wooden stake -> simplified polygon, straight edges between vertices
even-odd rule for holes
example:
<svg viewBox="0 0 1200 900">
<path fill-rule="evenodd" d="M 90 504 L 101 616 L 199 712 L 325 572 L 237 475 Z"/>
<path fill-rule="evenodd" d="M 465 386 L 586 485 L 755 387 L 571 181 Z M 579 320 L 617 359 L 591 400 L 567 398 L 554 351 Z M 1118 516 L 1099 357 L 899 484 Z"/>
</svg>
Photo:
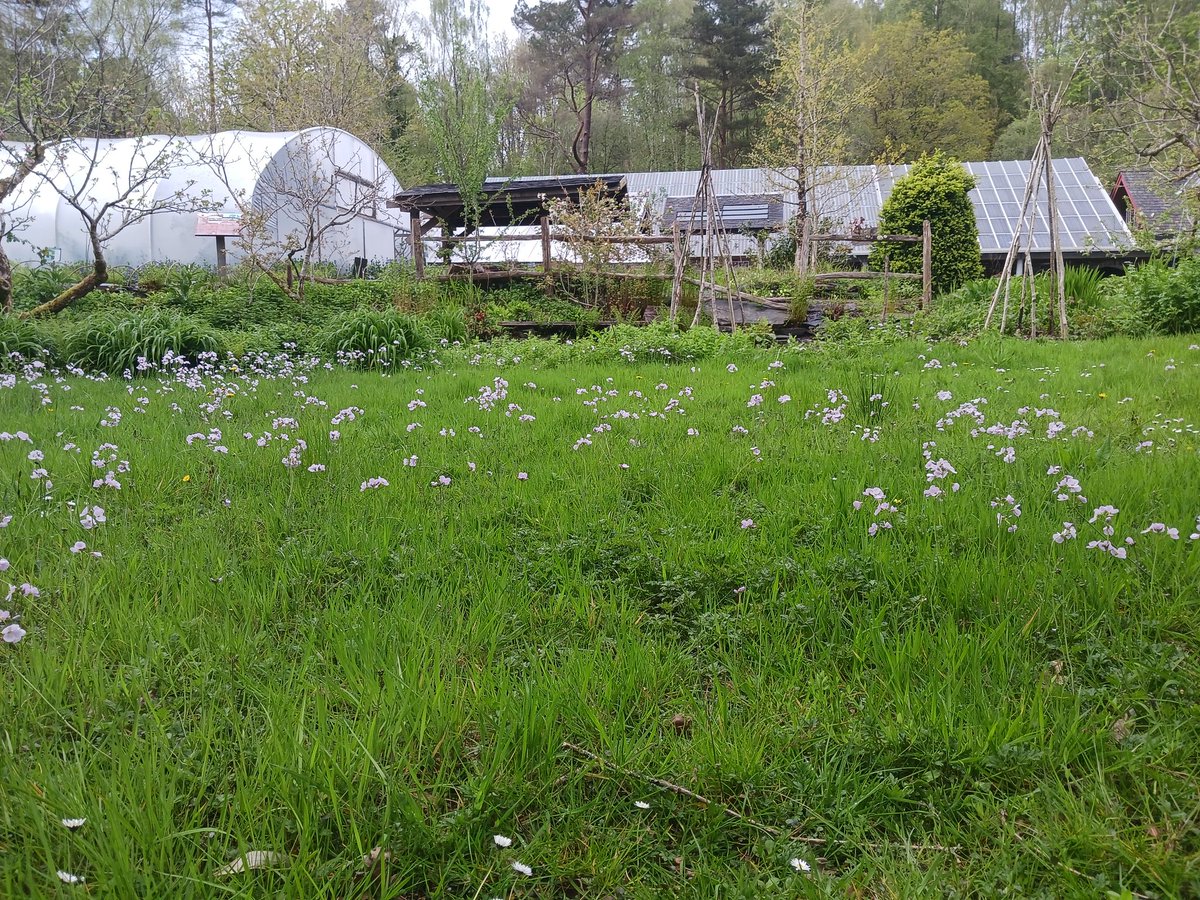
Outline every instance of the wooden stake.
<svg viewBox="0 0 1200 900">
<path fill-rule="evenodd" d="M 678 314 L 682 299 L 682 288 L 685 265 L 684 255 L 680 238 L 680 232 L 677 220 L 672 226 L 673 250 L 673 262 L 674 268 L 671 289 L 669 312 L 670 321 L 674 323 Z"/>
<path fill-rule="evenodd" d="M 931 306 L 932 292 L 932 253 L 931 222 L 927 219 L 922 222 L 922 289 L 921 308 L 927 309 Z"/>
<path fill-rule="evenodd" d="M 1021 234 L 1028 219 L 1031 200 L 1034 195 L 1035 177 L 1040 179 L 1039 168 L 1043 150 L 1043 144 L 1039 141 L 1031 161 L 1029 174 L 1021 206 L 1021 215 L 1009 246 L 1001 272 L 1001 275 L 985 318 L 984 329 L 990 327 L 997 304 L 1002 294 L 1005 298 L 1005 306 L 1002 314 L 1001 333 L 1005 330 L 1009 292 L 1009 282 L 1020 244 Z"/>
<path fill-rule="evenodd" d="M 1065 270 L 1059 232 L 1056 189 L 1053 172 L 1052 137 L 1057 111 L 1057 105 L 1051 102 L 1048 90 L 1043 97 L 1044 108 L 1042 116 L 1042 141 L 1045 147 L 1045 177 L 1048 195 L 1048 220 L 1050 240 L 1051 273 L 1052 291 L 1057 294 L 1059 337 L 1065 340 L 1068 336 L 1068 326 L 1065 295 Z"/>
<path fill-rule="evenodd" d="M 543 213 L 540 217 L 541 242 L 542 252 L 542 266 L 544 277 L 544 292 L 549 299 L 554 296 L 554 286 L 551 272 L 552 268 L 551 237 L 548 214 Z"/>
<path fill-rule="evenodd" d="M 885 255 L 883 266 L 883 306 L 881 316 L 881 323 L 886 323 L 888 316 L 890 297 L 890 255 Z"/>
</svg>

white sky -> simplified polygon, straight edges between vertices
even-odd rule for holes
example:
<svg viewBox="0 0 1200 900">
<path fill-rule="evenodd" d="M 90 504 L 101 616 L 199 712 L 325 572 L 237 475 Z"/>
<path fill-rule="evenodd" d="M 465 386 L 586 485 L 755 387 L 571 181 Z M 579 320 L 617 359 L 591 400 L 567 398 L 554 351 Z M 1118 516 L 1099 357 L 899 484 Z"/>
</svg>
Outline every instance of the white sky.
<svg viewBox="0 0 1200 900">
<path fill-rule="evenodd" d="M 512 40 L 516 35 L 516 30 L 512 23 L 512 16 L 517 0 L 484 0 L 484 5 L 489 8 L 488 32 L 491 35 L 502 35 Z M 427 0 L 410 0 L 408 7 L 409 13 L 423 17 L 428 15 L 429 5 Z"/>
</svg>

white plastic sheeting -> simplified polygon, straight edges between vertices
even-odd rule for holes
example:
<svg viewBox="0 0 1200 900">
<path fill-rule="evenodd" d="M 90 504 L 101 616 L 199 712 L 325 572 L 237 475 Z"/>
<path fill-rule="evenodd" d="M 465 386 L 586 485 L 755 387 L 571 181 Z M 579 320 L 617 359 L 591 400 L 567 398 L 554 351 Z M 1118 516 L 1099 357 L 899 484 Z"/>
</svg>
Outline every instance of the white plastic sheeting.
<svg viewBox="0 0 1200 900">
<path fill-rule="evenodd" d="M 175 137 L 154 136 L 126 139 L 75 139 L 49 148 L 41 165 L 21 183 L 0 209 L 16 240 L 5 248 L 14 262 L 35 262 L 44 251 L 61 262 L 89 261 L 92 255 L 83 218 L 62 195 L 73 195 L 92 215 L 117 200 L 101 221 L 105 255 L 111 265 L 137 266 L 153 261 L 216 265 L 216 238 L 195 236 L 199 211 L 235 213 L 252 210 L 264 218 L 262 238 L 282 246 L 306 243 L 310 225 L 345 220 L 327 230 L 313 248 L 313 259 L 346 267 L 357 257 L 381 263 L 396 259 L 398 218 L 385 202 L 400 189 L 394 175 L 371 148 L 351 134 L 330 127 L 283 133 L 225 132 L 209 135 Z M 0 148 L 0 177 L 12 168 L 22 146 L 9 143 Z M 239 258 L 238 240 L 227 240 L 229 263 Z M 138 214 L 154 207 L 173 207 L 142 217 Z M 362 204 L 363 195 L 378 196 L 378 203 Z"/>
</svg>

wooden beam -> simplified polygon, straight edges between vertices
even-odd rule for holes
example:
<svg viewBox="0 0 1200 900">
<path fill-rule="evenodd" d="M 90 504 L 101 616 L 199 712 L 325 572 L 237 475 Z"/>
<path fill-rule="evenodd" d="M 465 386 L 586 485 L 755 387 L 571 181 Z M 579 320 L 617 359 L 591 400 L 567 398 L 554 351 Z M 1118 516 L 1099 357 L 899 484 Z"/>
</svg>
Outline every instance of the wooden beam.
<svg viewBox="0 0 1200 900">
<path fill-rule="evenodd" d="M 922 236 L 912 235 L 889 235 L 869 236 L 826 233 L 809 235 L 809 241 L 826 241 L 852 243 L 871 243 L 878 242 L 901 243 L 916 243 L 922 240 Z"/>
<path fill-rule="evenodd" d="M 621 236 L 603 235 L 589 236 L 567 235 L 550 233 L 550 239 L 564 242 L 577 241 L 587 243 L 603 243 L 641 245 L 671 244 L 675 239 L 670 235 L 643 235 Z M 534 234 L 492 235 L 480 235 L 471 239 L 482 243 L 495 243 L 533 241 L 542 241 L 544 236 L 540 233 Z M 453 241 L 462 242 L 469 232 L 456 235 L 439 235 L 421 239 L 429 243 L 437 243 Z"/>
<path fill-rule="evenodd" d="M 424 277 L 424 245 L 422 239 L 422 228 L 419 211 L 410 211 L 410 239 L 416 277 L 420 279 Z"/>
</svg>

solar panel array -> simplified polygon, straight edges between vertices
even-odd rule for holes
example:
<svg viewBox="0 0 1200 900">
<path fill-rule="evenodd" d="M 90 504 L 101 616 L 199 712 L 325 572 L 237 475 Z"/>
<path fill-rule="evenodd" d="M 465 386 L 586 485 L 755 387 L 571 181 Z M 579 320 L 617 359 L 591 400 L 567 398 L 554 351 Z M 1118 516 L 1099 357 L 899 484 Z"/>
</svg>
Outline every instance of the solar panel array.
<svg viewBox="0 0 1200 900">
<path fill-rule="evenodd" d="M 1078 253 L 1099 252 L 1126 249 L 1132 246 L 1131 234 L 1105 190 L 1082 158 L 1056 159 L 1053 165 L 1060 237 L 1063 252 Z M 970 196 L 975 211 L 981 249 L 984 254 L 1005 254 L 1021 221 L 1021 208 L 1030 172 L 1030 163 L 1026 161 L 965 163 L 966 170 L 975 177 L 976 185 Z M 1042 184 L 1035 199 L 1031 250 L 1036 253 L 1050 252 L 1047 188 Z M 886 199 L 897 179 L 908 172 L 910 166 L 879 166 L 878 182 L 881 200 Z"/>
</svg>

